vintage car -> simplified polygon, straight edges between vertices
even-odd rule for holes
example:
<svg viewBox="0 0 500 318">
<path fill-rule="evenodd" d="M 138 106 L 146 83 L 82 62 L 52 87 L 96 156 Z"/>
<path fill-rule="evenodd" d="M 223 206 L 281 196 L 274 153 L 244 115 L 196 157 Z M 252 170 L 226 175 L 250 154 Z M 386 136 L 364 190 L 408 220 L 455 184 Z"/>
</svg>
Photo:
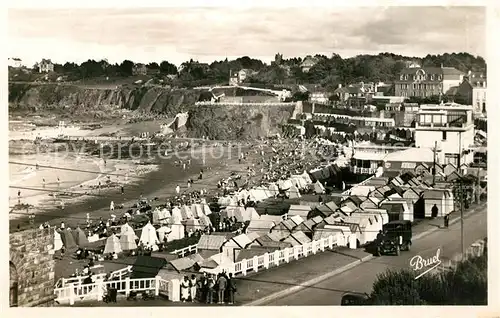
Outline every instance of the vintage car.
<svg viewBox="0 0 500 318">
<path fill-rule="evenodd" d="M 400 220 L 396 221 L 392 221 L 383 225 L 382 234 L 377 237 L 376 244 L 376 255 L 379 256 L 385 254 L 392 254 L 399 255 L 401 251 L 409 251 L 411 247 L 412 243 L 412 225 L 411 221 L 405 220 Z"/>
<path fill-rule="evenodd" d="M 347 292 L 342 295 L 341 304 L 341 306 L 359 306 L 368 305 L 369 303 L 369 295 L 365 293 L 349 292 Z"/>
</svg>

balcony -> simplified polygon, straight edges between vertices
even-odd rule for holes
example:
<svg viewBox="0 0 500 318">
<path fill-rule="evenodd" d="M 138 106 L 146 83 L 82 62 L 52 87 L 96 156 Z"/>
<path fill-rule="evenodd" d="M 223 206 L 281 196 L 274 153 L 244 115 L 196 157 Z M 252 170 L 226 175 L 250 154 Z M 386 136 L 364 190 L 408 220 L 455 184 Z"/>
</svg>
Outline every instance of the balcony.
<svg viewBox="0 0 500 318">
<path fill-rule="evenodd" d="M 423 122 L 425 123 L 417 123 L 416 128 L 422 127 L 435 128 L 466 128 L 470 125 L 472 125 L 472 122 L 468 123 L 427 123 Z"/>
<path fill-rule="evenodd" d="M 375 174 L 376 172 L 376 168 L 364 168 L 353 166 L 352 167 L 351 165 L 350 170 L 353 174 Z"/>
</svg>

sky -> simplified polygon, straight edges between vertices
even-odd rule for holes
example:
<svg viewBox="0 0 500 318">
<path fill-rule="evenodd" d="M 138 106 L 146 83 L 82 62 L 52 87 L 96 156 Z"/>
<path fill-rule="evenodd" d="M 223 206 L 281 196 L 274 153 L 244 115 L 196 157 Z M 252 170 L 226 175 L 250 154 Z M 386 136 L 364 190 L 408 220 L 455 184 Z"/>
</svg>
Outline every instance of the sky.
<svg viewBox="0 0 500 318">
<path fill-rule="evenodd" d="M 269 63 L 279 51 L 285 58 L 319 54 L 330 56 L 334 53 L 347 57 L 363 54 L 377 54 L 381 52 L 389 52 L 410 56 L 458 52 L 465 52 L 485 57 L 486 47 L 486 11 L 483 7 L 293 7 L 287 8 L 257 7 L 225 7 L 88 9 L 8 9 L 8 44 L 10 57 L 20 57 L 25 65 L 30 66 L 43 58 L 49 58 L 58 63 L 73 62 L 80 63 L 90 59 L 100 60 L 106 58 L 110 63 L 120 62 L 126 59 L 142 63 L 168 61 L 178 65 L 191 58 L 203 62 L 249 56 Z"/>
</svg>

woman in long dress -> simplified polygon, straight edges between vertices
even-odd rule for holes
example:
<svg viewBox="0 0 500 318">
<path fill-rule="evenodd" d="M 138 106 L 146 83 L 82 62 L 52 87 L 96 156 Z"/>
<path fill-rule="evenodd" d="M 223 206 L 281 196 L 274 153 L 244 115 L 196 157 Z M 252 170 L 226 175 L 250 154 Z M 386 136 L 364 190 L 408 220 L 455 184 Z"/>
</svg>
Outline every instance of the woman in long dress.
<svg viewBox="0 0 500 318">
<path fill-rule="evenodd" d="M 181 300 L 184 302 L 189 299 L 190 285 L 188 276 L 184 276 L 184 278 L 181 284 Z"/>
<path fill-rule="evenodd" d="M 191 276 L 190 283 L 190 290 L 191 300 L 193 303 L 196 299 L 197 293 L 197 280 L 195 275 L 194 274 Z"/>
</svg>

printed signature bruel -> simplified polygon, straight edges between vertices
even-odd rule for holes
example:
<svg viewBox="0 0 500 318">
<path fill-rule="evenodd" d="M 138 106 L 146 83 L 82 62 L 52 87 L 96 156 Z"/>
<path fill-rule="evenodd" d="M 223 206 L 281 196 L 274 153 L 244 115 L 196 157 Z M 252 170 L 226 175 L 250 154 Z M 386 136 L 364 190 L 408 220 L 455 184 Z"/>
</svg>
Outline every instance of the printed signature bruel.
<svg viewBox="0 0 500 318">
<path fill-rule="evenodd" d="M 414 278 L 418 279 L 429 272 L 437 267 L 441 264 L 441 261 L 439 257 L 440 255 L 440 249 L 437 249 L 436 253 L 433 257 L 426 259 L 419 255 L 416 255 L 410 259 L 410 266 L 414 271 L 418 271 L 425 270 L 419 274 L 419 275 Z"/>
</svg>

